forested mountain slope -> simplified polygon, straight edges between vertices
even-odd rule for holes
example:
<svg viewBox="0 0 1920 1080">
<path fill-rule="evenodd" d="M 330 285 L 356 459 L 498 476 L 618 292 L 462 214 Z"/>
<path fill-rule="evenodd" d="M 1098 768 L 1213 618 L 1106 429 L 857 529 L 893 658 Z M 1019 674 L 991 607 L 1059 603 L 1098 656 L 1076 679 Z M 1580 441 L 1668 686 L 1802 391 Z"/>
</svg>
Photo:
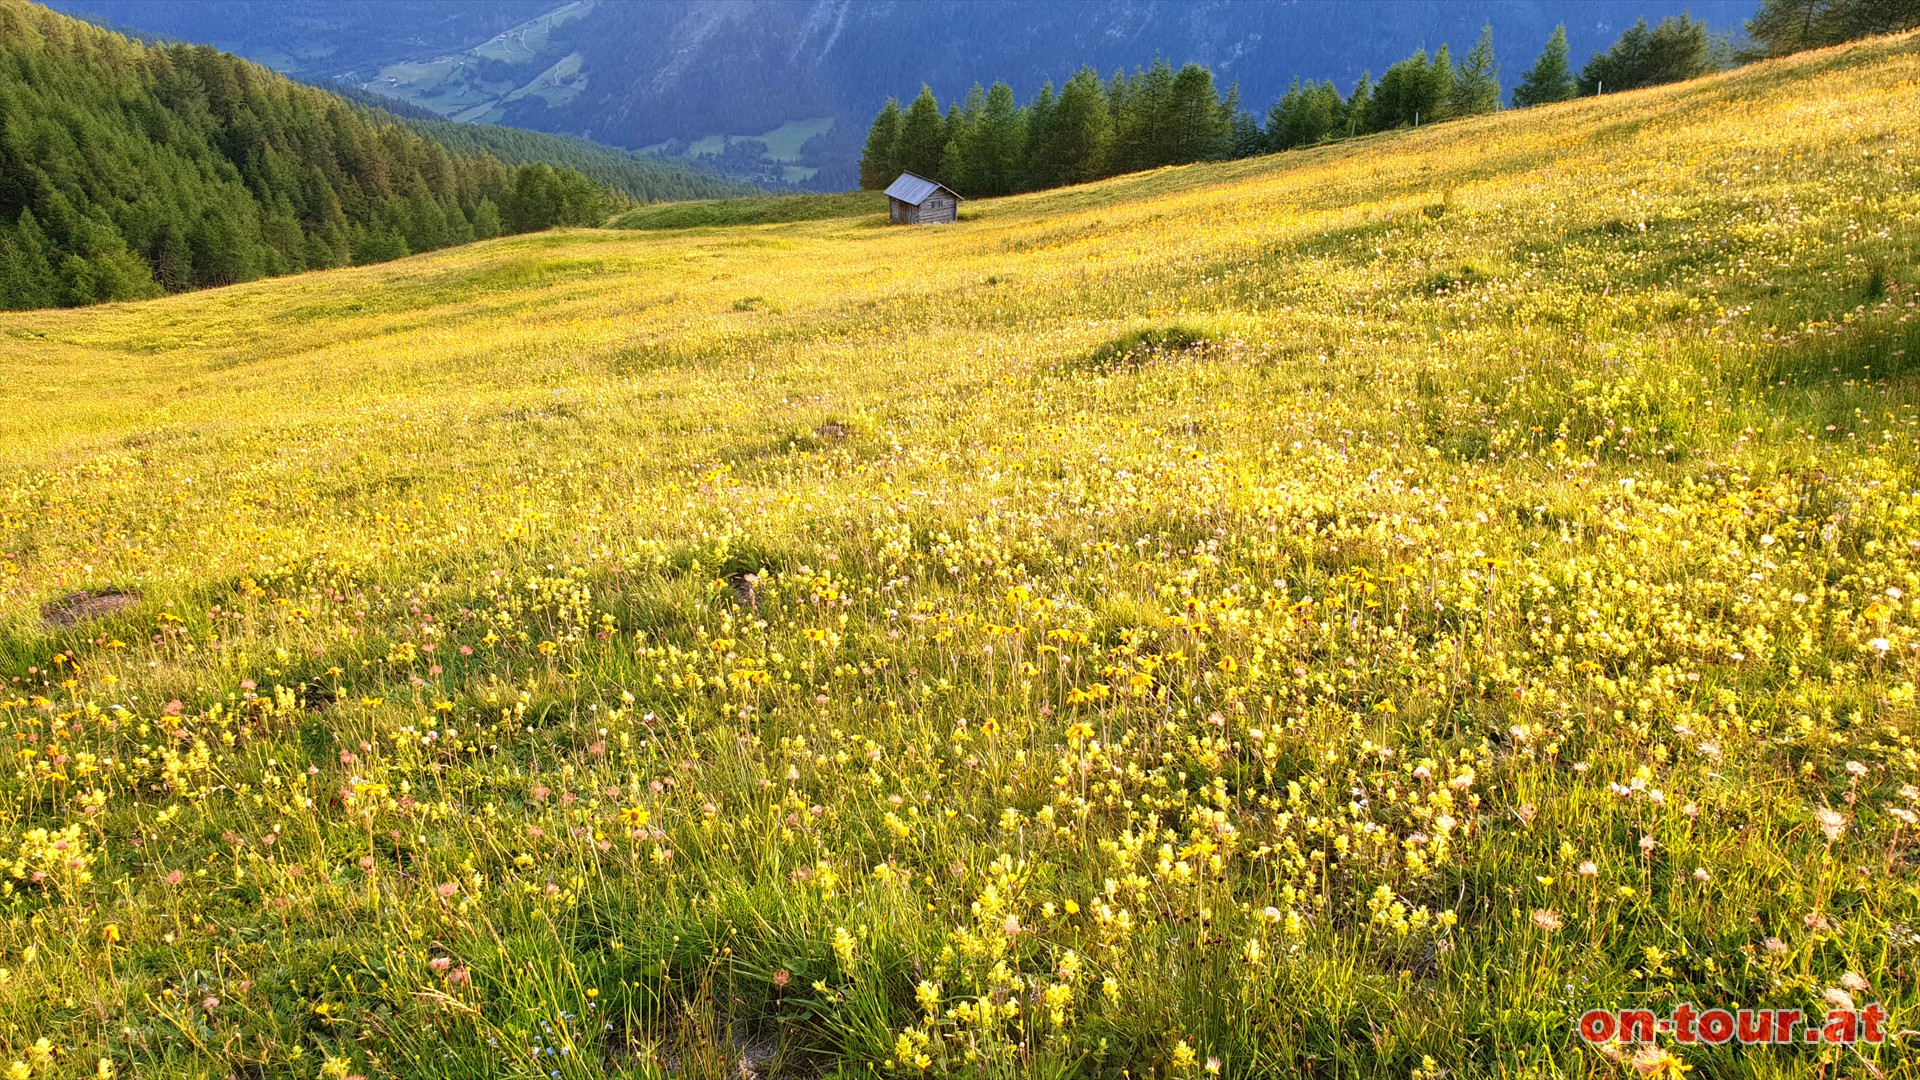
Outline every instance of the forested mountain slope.
<svg viewBox="0 0 1920 1080">
<path fill-rule="evenodd" d="M 305 270 L 376 261 L 505 233 L 597 221 L 625 200 L 575 171 L 539 165 L 510 166 L 485 153 L 456 153 L 394 121 L 205 45 L 145 45 L 20 0 L 0 0 L 0 307 L 25 308 L 136 298 Z"/>
<path fill-rule="evenodd" d="M 221 45 L 308 77 L 342 77 L 418 102 L 444 115 L 578 135 L 623 148 L 713 146 L 718 136 L 761 137 L 789 122 L 812 121 L 818 143 L 783 153 L 774 138 L 769 155 L 821 170 L 816 181 L 846 186 L 865 126 L 889 95 L 905 100 L 927 82 L 944 105 L 962 99 L 972 84 L 1004 80 L 1027 96 L 1049 79 L 1060 85 L 1085 63 L 1105 76 L 1165 57 L 1176 65 L 1191 61 L 1211 67 L 1223 86 L 1238 81 L 1245 106 L 1261 117 L 1295 79 L 1335 79 L 1343 89 L 1422 48 L 1464 51 L 1489 24 L 1507 86 L 1513 85 L 1557 24 L 1564 23 L 1576 68 L 1642 16 L 1652 22 L 1685 10 L 1723 32 L 1736 32 L 1758 0 L 1312 0 L 1278 3 L 1226 0 L 930 0 L 915 3 L 836 0 L 659 0 L 647 3 L 558 0 L 509 28 L 501 25 L 526 7 L 481 0 L 470 7 L 488 17 L 456 48 L 426 7 L 407 5 L 390 27 L 374 5 L 294 0 L 275 6 L 296 16 L 280 24 L 247 17 L 260 9 L 246 0 L 53 0 L 63 10 L 94 12 L 118 22 Z M 401 60 L 385 45 L 410 34 L 424 43 Z"/>
<path fill-rule="evenodd" d="M 458 51 L 551 11 L 565 0 L 171 0 L 78 0 L 48 6 L 125 31 L 157 32 L 185 41 L 211 44 L 299 78 L 322 78 L 334 73 Z"/>
<path fill-rule="evenodd" d="M 398 117 L 404 125 L 457 153 L 490 153 L 510 164 L 545 163 L 574 170 L 641 203 L 751 196 L 762 191 L 755 185 L 725 177 L 697 163 L 622 150 L 580 138 L 483 123 L 455 123 L 406 100 L 364 90 L 349 83 L 329 79 L 321 87 L 363 105 Z"/>
</svg>

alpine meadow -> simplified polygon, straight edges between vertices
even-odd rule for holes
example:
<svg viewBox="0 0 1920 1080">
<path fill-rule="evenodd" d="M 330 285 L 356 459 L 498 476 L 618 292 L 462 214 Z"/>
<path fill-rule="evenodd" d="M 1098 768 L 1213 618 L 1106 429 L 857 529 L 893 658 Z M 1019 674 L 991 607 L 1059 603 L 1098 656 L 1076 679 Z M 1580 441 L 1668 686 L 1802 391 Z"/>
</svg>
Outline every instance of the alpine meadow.
<svg viewBox="0 0 1920 1080">
<path fill-rule="evenodd" d="M 877 193 L 638 209 L 607 228 L 565 228 L 137 302 L 0 314 L 0 1067 L 10 1077 L 877 1077 L 1916 1078 L 1920 1065 L 1920 34 L 1809 51 L 1675 84 L 963 204 L 955 225 L 892 228 Z M 1820 1016 L 1873 1001 L 1889 1016 L 1884 1044 L 1590 1043 L 1579 1032 L 1588 1009 L 1769 1008 Z"/>
</svg>

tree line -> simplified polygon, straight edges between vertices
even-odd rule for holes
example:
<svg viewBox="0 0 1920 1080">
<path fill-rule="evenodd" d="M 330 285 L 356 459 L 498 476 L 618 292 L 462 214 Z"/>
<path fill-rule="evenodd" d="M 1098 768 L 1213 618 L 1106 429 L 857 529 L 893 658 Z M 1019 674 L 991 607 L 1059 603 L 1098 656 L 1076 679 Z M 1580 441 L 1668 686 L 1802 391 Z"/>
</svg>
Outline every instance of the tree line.
<svg viewBox="0 0 1920 1080">
<path fill-rule="evenodd" d="M 334 96 L 207 46 L 134 43 L 119 35 L 17 0 L 0 0 L 0 308 L 21 309 L 139 298 L 305 270 L 381 261 L 476 239 L 569 224 L 595 224 L 628 200 L 577 172 L 537 162 L 511 167 L 490 154 L 462 154 Z"/>
<path fill-rule="evenodd" d="M 1870 36 L 1920 28 L 1920 3 L 1915 0 L 1765 0 L 1757 14 L 1745 24 L 1752 46 L 1743 52 L 1743 58 L 1758 59 L 1787 55 L 1794 52 L 1840 44 Z"/>
<path fill-rule="evenodd" d="M 459 123 L 400 98 L 369 91 L 347 82 L 329 80 L 316 83 L 320 88 L 380 113 L 379 123 L 394 117 L 404 126 L 457 154 L 490 154 L 509 164 L 544 163 L 573 170 L 640 203 L 728 198 L 763 194 L 754 184 L 724 176 L 701 162 L 677 160 L 606 146 L 582 138 L 544 133 L 487 123 Z"/>
<path fill-rule="evenodd" d="M 1078 183 L 1159 166 L 1255 155 L 1496 111 L 1503 95 L 1489 26 L 1459 62 L 1446 44 L 1430 55 L 1424 50 L 1388 67 L 1377 82 L 1367 73 L 1344 95 L 1333 82 L 1294 82 L 1261 121 L 1241 108 L 1236 86 L 1221 93 L 1210 70 L 1194 63 L 1175 70 L 1165 60 L 1103 80 L 1090 66 L 1056 89 L 1050 81 L 1023 107 L 1005 82 L 973 89 L 944 112 L 928 85 L 906 108 L 890 98 L 871 125 L 859 169 L 863 188 L 882 189 L 903 171 L 936 180 L 969 197 L 988 197 Z M 1920 24 L 1920 0 L 1767 0 L 1747 30 L 1760 48 L 1736 53 L 1730 43 L 1684 13 L 1651 26 L 1642 19 L 1577 71 L 1573 69 L 1564 27 L 1557 28 L 1511 94 L 1512 105 L 1526 107 L 1680 81 L 1725 68 L 1737 62 Z"/>
</svg>

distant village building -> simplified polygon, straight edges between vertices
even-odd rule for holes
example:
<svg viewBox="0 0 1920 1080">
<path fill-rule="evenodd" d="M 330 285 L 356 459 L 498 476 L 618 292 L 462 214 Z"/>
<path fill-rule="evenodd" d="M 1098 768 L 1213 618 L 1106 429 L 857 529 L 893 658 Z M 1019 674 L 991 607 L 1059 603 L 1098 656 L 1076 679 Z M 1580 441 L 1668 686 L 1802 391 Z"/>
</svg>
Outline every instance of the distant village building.
<svg viewBox="0 0 1920 1080">
<path fill-rule="evenodd" d="M 950 223 L 957 221 L 957 207 L 961 197 L 945 186 L 911 173 L 904 173 L 885 190 L 890 202 L 890 222 L 896 224 L 917 224 Z"/>
</svg>

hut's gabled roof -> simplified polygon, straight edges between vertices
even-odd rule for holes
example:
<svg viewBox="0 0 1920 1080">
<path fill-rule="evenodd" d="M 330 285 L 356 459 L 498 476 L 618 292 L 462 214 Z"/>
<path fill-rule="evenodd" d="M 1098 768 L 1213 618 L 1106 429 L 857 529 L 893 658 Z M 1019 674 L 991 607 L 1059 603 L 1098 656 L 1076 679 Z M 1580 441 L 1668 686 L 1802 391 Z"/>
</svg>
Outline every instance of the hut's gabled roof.
<svg viewBox="0 0 1920 1080">
<path fill-rule="evenodd" d="M 936 182 L 910 173 L 903 173 L 886 189 L 885 195 L 917 207 L 937 191 L 944 191 L 958 201 L 961 197 L 950 189 Z"/>
</svg>

